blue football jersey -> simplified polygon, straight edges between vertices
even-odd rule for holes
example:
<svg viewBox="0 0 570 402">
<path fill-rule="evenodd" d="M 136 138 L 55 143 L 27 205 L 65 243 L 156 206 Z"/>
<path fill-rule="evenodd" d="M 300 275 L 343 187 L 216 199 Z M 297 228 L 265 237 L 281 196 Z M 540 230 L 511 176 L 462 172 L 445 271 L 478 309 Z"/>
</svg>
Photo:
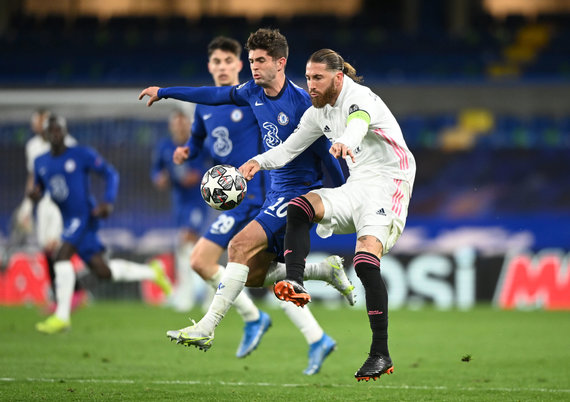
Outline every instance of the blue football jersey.
<svg viewBox="0 0 570 402">
<path fill-rule="evenodd" d="M 60 155 L 54 156 L 49 152 L 36 158 L 34 171 L 36 184 L 40 185 L 44 191 L 48 191 L 52 199 L 58 206 L 61 212 L 64 224 L 73 218 L 80 218 L 89 217 L 95 205 L 95 200 L 90 191 L 89 171 L 92 171 L 104 177 L 106 184 L 104 201 L 114 203 L 118 190 L 119 176 L 115 169 L 109 164 L 93 149 L 82 146 L 69 147 Z"/>
<path fill-rule="evenodd" d="M 256 119 L 249 107 L 241 107 L 234 105 L 223 105 L 213 106 L 198 104 L 195 109 L 194 120 L 192 127 L 192 135 L 187 144 L 190 148 L 190 160 L 202 155 L 206 149 L 215 164 L 227 164 L 239 168 L 242 164 L 263 151 L 262 142 Z M 257 175 L 247 183 L 247 197 L 257 199 L 260 205 L 264 202 L 266 190 L 269 186 L 269 176 L 265 173 Z"/>
<path fill-rule="evenodd" d="M 159 141 L 153 153 L 152 158 L 151 175 L 153 177 L 161 171 L 166 170 L 170 178 L 172 193 L 172 198 L 175 208 L 187 205 L 202 205 L 204 202 L 200 193 L 200 181 L 195 186 L 189 187 L 184 186 L 183 181 L 189 171 L 196 170 L 201 177 L 206 171 L 205 158 L 202 154 L 192 160 L 187 160 L 182 164 L 178 165 L 173 162 L 173 154 L 177 146 L 169 136 Z"/>
<path fill-rule="evenodd" d="M 285 140 L 296 129 L 302 115 L 311 104 L 310 97 L 306 91 L 286 79 L 283 88 L 277 96 L 271 97 L 265 94 L 262 87 L 258 86 L 253 80 L 233 87 L 178 87 L 162 88 L 158 90 L 158 97 L 163 98 L 172 98 L 192 102 L 211 105 L 234 104 L 240 106 L 250 106 L 256 118 L 263 140 L 263 145 L 265 150 L 275 147 Z M 276 191 L 286 191 L 290 189 L 303 188 L 309 190 L 321 186 L 323 173 L 322 164 L 326 167 L 331 179 L 333 186 L 339 186 L 344 183 L 344 177 L 339 162 L 328 152 L 331 145 L 328 139 L 322 136 L 300 155 L 282 168 L 270 171 L 271 183 L 271 188 Z"/>
<path fill-rule="evenodd" d="M 277 96 L 267 96 L 263 89 L 252 80 L 232 88 L 230 95 L 236 104 L 249 104 L 255 116 L 262 134 L 264 150 L 268 150 L 277 146 L 287 139 L 297 127 L 303 114 L 311 105 L 310 97 L 306 91 L 286 79 L 283 88 Z M 316 141 L 305 151 L 282 168 L 270 171 L 272 190 L 281 191 L 299 187 L 309 189 L 316 188 L 322 186 L 323 171 L 321 166 L 321 162 L 325 164 L 335 186 L 339 186 L 345 182 L 339 163 L 329 152 L 331 143 L 323 136 Z"/>
</svg>

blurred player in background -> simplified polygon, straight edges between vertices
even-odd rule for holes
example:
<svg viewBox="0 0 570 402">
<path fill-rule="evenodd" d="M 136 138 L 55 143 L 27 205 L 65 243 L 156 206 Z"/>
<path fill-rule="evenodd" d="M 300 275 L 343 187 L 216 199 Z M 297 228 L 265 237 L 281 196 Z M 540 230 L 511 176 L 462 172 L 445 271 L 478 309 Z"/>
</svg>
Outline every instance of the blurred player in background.
<svg viewBox="0 0 570 402">
<path fill-rule="evenodd" d="M 151 179 L 157 189 L 164 190 L 171 187 L 171 193 L 174 217 L 179 230 L 179 237 L 175 255 L 176 276 L 177 280 L 174 290 L 169 299 L 168 303 L 176 310 L 182 312 L 190 311 L 194 305 L 195 297 L 193 286 L 193 278 L 194 274 L 190 268 L 190 257 L 208 216 L 209 208 L 203 201 L 200 191 L 200 185 L 202 177 L 205 171 L 204 158 L 199 157 L 182 164 L 174 164 L 172 156 L 176 148 L 185 144 L 190 136 L 190 119 L 180 108 L 171 113 L 169 120 L 170 137 L 162 139 L 158 144 L 152 156 Z"/>
<path fill-rule="evenodd" d="M 277 31 L 260 30 L 249 37 L 248 44 L 250 55 L 256 51 L 256 70 L 259 65 L 265 66 L 268 74 L 268 96 L 264 95 L 262 87 L 250 82 L 238 86 L 237 74 L 242 65 L 234 50 L 230 52 L 222 48 L 215 53 L 211 53 L 209 67 L 217 86 L 208 88 L 167 88 L 163 96 L 212 105 L 224 104 L 242 106 L 197 106 L 190 152 L 199 152 L 192 147 L 192 139 L 199 139 L 199 123 L 211 128 L 210 143 L 218 159 L 234 147 L 236 151 L 231 159 L 219 159 L 234 166 L 247 158 L 246 153 L 257 152 L 251 145 L 253 138 L 260 138 L 260 132 L 251 128 L 256 123 L 262 129 L 265 146 L 272 146 L 291 133 L 297 124 L 295 119 L 309 106 L 310 101 L 307 94 L 286 79 L 284 72 L 288 50 L 286 39 Z M 308 152 L 310 162 L 276 176 L 277 184 L 272 179 L 272 188 L 262 206 L 262 198 L 246 200 L 234 211 L 223 214 L 213 229 L 217 231 L 232 229 L 231 236 L 219 237 L 224 240 L 224 248 L 229 243 L 229 262 L 224 273 L 218 268 L 218 290 L 207 314 L 198 324 L 177 331 L 168 331 L 168 336 L 181 343 L 207 349 L 211 346 L 214 330 L 234 301 L 240 298 L 249 273 L 248 286 L 263 286 L 266 278 L 272 278 L 280 273 L 284 276 L 284 266 L 280 267 L 273 264 L 268 276 L 269 263 L 282 253 L 285 219 L 284 209 L 292 193 L 303 193 L 309 188 L 321 186 L 322 174 L 320 160 L 316 164 L 312 155 L 320 155 L 326 164 L 336 185 L 341 184 L 344 180 L 339 164 L 328 153 L 328 144 L 324 143 Z M 317 373 L 327 355 L 334 350 L 336 343 L 322 329 L 307 309 L 285 307 L 285 312 L 300 329 L 310 345 L 308 366 L 304 373 L 309 375 Z M 346 277 L 339 257 L 329 257 L 324 263 L 308 265 L 314 276 L 326 277 L 353 303 L 352 286 Z M 248 133 L 231 139 L 240 143 L 232 144 L 226 130 L 211 123 L 219 110 L 225 110 L 227 122 L 238 117 L 248 123 Z M 158 99 L 158 87 L 149 87 L 141 93 L 141 98 L 146 95 L 150 96 L 149 105 Z M 175 160 L 181 161 L 188 156 L 189 150 L 176 150 Z M 217 249 L 221 255 L 222 248 L 205 238 L 204 244 L 211 249 Z M 235 214 L 243 214 L 239 227 L 231 228 Z M 237 101 L 232 97 L 241 88 L 247 88 Z M 264 101 L 249 95 L 252 88 Z M 263 318 L 265 313 L 257 313 L 266 322 L 263 326 L 269 326 L 270 320 Z M 233 64 L 232 73 L 223 66 L 229 62 Z M 248 211 L 243 208 L 256 202 L 256 207 Z M 255 182 L 248 184 L 248 195 L 252 195 L 250 188 Z M 196 270 L 195 257 L 195 248 L 192 265 Z M 211 231 L 206 236 L 211 238 L 216 233 Z M 202 96 L 193 91 L 205 91 Z M 255 78 L 259 74 L 252 69 Z M 240 145 L 249 142 L 251 146 Z M 209 262 L 215 267 L 216 261 Z M 263 190 L 259 188 L 260 197 Z"/>
<path fill-rule="evenodd" d="M 391 249 L 403 231 L 416 170 L 415 160 L 407 146 L 397 121 L 382 100 L 367 87 L 360 85 L 356 72 L 337 52 L 324 48 L 313 54 L 306 65 L 306 79 L 313 106 L 306 111 L 297 130 L 285 142 L 248 162 L 239 169 L 246 179 L 251 179 L 259 169 L 278 169 L 293 162 L 311 144 L 325 136 L 333 142 L 329 152 L 337 158 L 347 158 L 350 176 L 345 185 L 332 189 L 315 189 L 290 201 L 287 212 L 287 230 L 285 238 L 287 278 L 275 284 L 274 291 L 278 298 L 302 305 L 311 300 L 303 285 L 304 261 L 310 250 L 309 231 L 314 222 L 318 223 L 317 232 L 323 239 L 334 233 L 357 233 L 354 262 L 355 270 L 365 289 L 367 311 L 372 332 L 372 342 L 368 358 L 354 376 L 359 380 L 368 380 L 393 371 L 393 365 L 388 348 L 388 294 L 380 273 L 380 258 Z"/>
<path fill-rule="evenodd" d="M 47 264 L 53 298 L 52 304 L 48 308 L 49 313 L 53 313 L 56 304 L 55 295 L 55 283 L 54 260 L 57 249 L 60 245 L 63 226 L 61 214 L 55 203 L 51 199 L 49 192 L 46 192 L 37 205 L 35 231 L 38 244 L 42 249 Z M 49 141 L 44 137 L 43 126 L 50 114 L 49 110 L 43 108 L 35 110 L 31 117 L 30 126 L 33 136 L 27 142 L 25 147 L 26 159 L 26 166 L 28 173 L 25 188 L 25 195 L 32 190 L 34 183 L 34 163 L 37 157 L 49 151 L 51 147 Z M 33 203 L 26 195 L 18 210 L 16 221 L 19 229 L 30 234 L 34 229 L 34 222 Z M 75 288 L 72 298 L 72 310 L 84 302 L 87 294 L 81 288 L 79 281 L 75 282 Z M 74 146 L 78 143 L 71 135 L 66 135 L 64 144 L 69 147 Z"/>
<path fill-rule="evenodd" d="M 57 252 L 54 263 L 57 307 L 54 314 L 35 325 L 38 331 L 49 334 L 60 332 L 70 328 L 71 301 L 75 279 L 75 274 L 70 258 L 77 253 L 91 270 L 101 279 L 111 279 L 115 281 L 130 281 L 153 280 L 166 294 L 170 293 L 171 286 L 159 263 L 154 261 L 150 266 L 118 259 L 110 260 L 108 264 L 103 257 L 104 247 L 98 237 L 99 220 L 110 215 L 117 195 L 119 177 L 115 169 L 93 150 L 82 146 L 68 147 L 65 143 L 67 128 L 64 117 L 50 115 L 44 123 L 44 133 L 51 146 L 50 151 L 36 158 L 34 169 L 34 185 L 28 196 L 35 202 L 39 201 L 47 190 L 61 212 L 63 223 L 62 243 Z M 104 201 L 96 205 L 94 197 L 90 192 L 89 173 L 92 171 L 105 178 L 106 185 Z"/>
<path fill-rule="evenodd" d="M 207 149 L 215 164 L 226 164 L 237 166 L 263 150 L 262 140 L 256 120 L 249 106 L 223 105 L 215 106 L 197 105 L 191 137 L 186 147 L 178 148 L 173 158 L 180 162 L 188 157 L 193 158 Z M 265 200 L 265 195 L 270 185 L 269 175 L 262 175 L 249 182 L 246 198 L 238 208 L 222 213 L 209 229 L 205 236 L 200 239 L 192 255 L 191 265 L 213 288 L 217 288 L 225 268 L 219 265 L 219 260 L 232 238 L 257 216 Z M 241 45 L 234 39 L 223 37 L 217 37 L 208 45 L 208 68 L 217 87 L 239 85 L 239 73 L 244 65 L 241 61 Z M 304 335 L 310 346 L 309 364 L 304 373 L 309 375 L 318 372 L 326 355 L 322 352 L 327 350 L 317 346 L 324 344 L 328 337 L 308 309 L 302 309 L 284 302 L 281 305 L 287 315 Z M 255 349 L 271 324 L 271 320 L 268 314 L 258 309 L 245 292 L 241 292 L 234 301 L 234 306 L 245 321 L 244 334 L 237 351 L 237 357 L 245 357 Z"/>
</svg>

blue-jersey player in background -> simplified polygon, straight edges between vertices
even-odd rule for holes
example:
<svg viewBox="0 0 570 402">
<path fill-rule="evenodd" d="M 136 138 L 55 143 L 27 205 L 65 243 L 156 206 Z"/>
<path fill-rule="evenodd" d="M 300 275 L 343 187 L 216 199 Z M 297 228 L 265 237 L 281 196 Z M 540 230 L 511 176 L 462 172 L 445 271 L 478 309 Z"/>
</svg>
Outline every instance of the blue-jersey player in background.
<svg viewBox="0 0 570 402">
<path fill-rule="evenodd" d="M 54 314 L 43 321 L 36 324 L 36 329 L 41 332 L 51 334 L 69 329 L 71 325 L 70 319 L 71 301 L 75 280 L 75 274 L 70 258 L 77 253 L 91 270 L 101 279 L 111 279 L 115 281 L 131 281 L 152 280 L 160 286 L 166 294 L 170 292 L 170 284 L 159 264 L 153 263 L 149 266 L 128 261 L 116 259 L 106 262 L 103 257 L 104 247 L 98 236 L 99 220 L 108 216 L 112 212 L 118 189 L 119 177 L 115 169 L 109 164 L 94 150 L 83 146 L 67 147 L 64 142 L 67 131 L 65 119 L 59 116 L 51 115 L 46 121 L 44 127 L 46 137 L 50 143 L 52 149 L 36 159 L 34 169 L 34 186 L 28 195 L 34 201 L 39 200 L 45 191 L 49 193 L 61 212 L 63 223 L 62 244 L 57 252 L 54 263 L 57 307 Z M 98 205 L 90 191 L 89 172 L 96 173 L 104 178 L 106 183 L 103 201 Z"/>
<path fill-rule="evenodd" d="M 284 275 L 284 270 L 276 269 L 268 274 L 267 263 L 277 255 L 283 255 L 283 243 L 286 221 L 286 209 L 289 200 L 310 190 L 322 186 L 323 173 L 320 165 L 325 164 L 335 186 L 345 183 L 339 163 L 328 152 L 330 145 L 324 137 L 322 141 L 317 141 L 292 163 L 280 169 L 271 172 L 272 187 L 261 210 L 252 222 L 231 239 L 228 250 L 228 263 L 208 312 L 197 324 L 177 331 L 168 331 L 168 336 L 185 345 L 193 345 L 205 350 L 211 347 L 214 336 L 214 330 L 246 284 L 250 286 L 261 286 Z M 311 104 L 309 95 L 286 78 L 284 71 L 288 54 L 288 46 L 285 37 L 277 30 L 261 29 L 250 35 L 247 44 L 253 80 L 237 86 L 192 88 L 184 87 L 165 88 L 149 87 L 141 92 L 139 99 L 149 95 L 149 106 L 157 100 L 170 97 L 182 100 L 211 105 L 232 104 L 251 107 L 262 134 L 264 149 L 270 149 L 283 141 L 294 131 L 303 113 Z M 306 279 L 327 279 L 353 303 L 353 287 L 347 279 L 342 266 L 342 261 L 337 257 L 324 264 L 315 264 L 315 268 L 305 270 Z M 321 357 L 317 364 L 310 364 L 305 373 L 312 374 L 319 371 L 323 359 L 336 347 L 333 339 L 321 332 L 320 338 L 312 342 L 310 354 Z"/>
<path fill-rule="evenodd" d="M 152 154 L 151 179 L 157 189 L 164 190 L 170 188 L 171 192 L 172 209 L 175 222 L 179 230 L 179 236 L 175 252 L 176 281 L 174 289 L 167 302 L 177 311 L 190 311 L 195 303 L 194 280 L 194 275 L 189 266 L 191 253 L 203 230 L 207 220 L 210 209 L 203 201 L 200 191 L 200 185 L 202 177 L 206 169 L 203 154 L 182 164 L 174 164 L 172 157 L 174 150 L 188 141 L 190 134 L 190 119 L 182 109 L 176 109 L 171 114 L 169 120 L 169 127 L 170 137 L 161 138 Z"/>
</svg>

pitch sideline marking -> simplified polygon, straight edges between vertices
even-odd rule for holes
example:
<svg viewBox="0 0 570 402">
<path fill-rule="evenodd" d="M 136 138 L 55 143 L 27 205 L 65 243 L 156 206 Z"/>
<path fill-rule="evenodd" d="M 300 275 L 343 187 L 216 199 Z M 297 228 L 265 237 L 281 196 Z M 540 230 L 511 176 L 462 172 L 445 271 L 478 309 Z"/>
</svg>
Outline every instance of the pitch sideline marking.
<svg viewBox="0 0 570 402">
<path fill-rule="evenodd" d="M 397 386 L 393 385 L 385 385 L 377 384 L 378 387 L 388 389 L 401 389 L 424 390 L 444 390 L 451 391 L 455 390 L 462 391 L 490 391 L 513 392 L 533 392 L 556 393 L 570 393 L 570 389 L 529 388 L 517 388 L 495 387 L 484 388 L 468 387 L 425 386 L 401 385 Z M 305 387 L 312 386 L 315 384 L 279 384 L 262 382 L 256 383 L 215 381 L 217 382 L 203 381 L 179 380 L 157 380 L 153 381 L 144 381 L 145 384 L 166 385 L 212 385 L 235 386 L 257 386 L 280 387 Z M 0 377 L 0 382 L 14 382 L 19 381 L 55 383 L 59 382 L 66 383 L 90 383 L 113 384 L 132 384 L 143 383 L 143 381 L 138 381 L 126 379 L 122 380 L 102 379 L 77 379 L 31 378 L 19 379 L 7 377 Z M 327 384 L 327 386 L 336 387 L 353 387 L 358 384 Z"/>
</svg>

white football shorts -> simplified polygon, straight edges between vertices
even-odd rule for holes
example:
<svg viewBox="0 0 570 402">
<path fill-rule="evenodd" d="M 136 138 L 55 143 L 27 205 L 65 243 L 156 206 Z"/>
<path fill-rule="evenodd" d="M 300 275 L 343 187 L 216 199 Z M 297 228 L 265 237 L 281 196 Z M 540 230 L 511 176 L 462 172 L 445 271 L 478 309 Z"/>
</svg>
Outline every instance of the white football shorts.
<svg viewBox="0 0 570 402">
<path fill-rule="evenodd" d="M 323 218 L 317 227 L 317 234 L 323 238 L 330 237 L 333 233 L 340 234 L 356 233 L 358 238 L 367 235 L 373 236 L 380 240 L 383 246 L 383 254 L 388 253 L 400 236 L 404 228 L 411 194 L 410 184 L 405 181 L 377 176 L 374 181 L 370 180 L 349 180 L 342 186 L 335 188 L 324 188 L 311 191 L 321 196 L 325 210 Z"/>
<path fill-rule="evenodd" d="M 44 248 L 54 242 L 58 243 L 60 242 L 63 228 L 63 223 L 60 211 L 49 195 L 46 193 L 38 203 L 36 213 L 36 218 L 37 240 L 40 247 Z"/>
</svg>

